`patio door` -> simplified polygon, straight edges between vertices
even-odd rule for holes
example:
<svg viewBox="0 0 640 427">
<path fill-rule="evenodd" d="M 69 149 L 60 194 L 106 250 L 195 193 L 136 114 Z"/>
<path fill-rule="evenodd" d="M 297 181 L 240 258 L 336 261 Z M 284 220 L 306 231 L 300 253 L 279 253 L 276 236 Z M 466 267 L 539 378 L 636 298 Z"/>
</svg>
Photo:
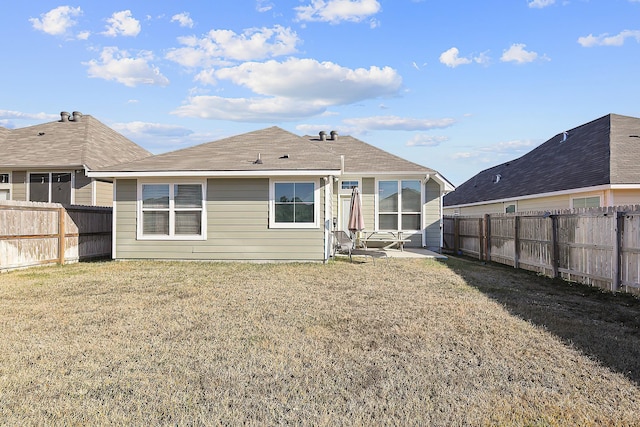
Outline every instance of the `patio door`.
<svg viewBox="0 0 640 427">
<path fill-rule="evenodd" d="M 340 197 L 340 209 L 341 207 L 339 229 L 343 231 L 347 232 L 347 234 L 352 235 L 348 229 L 348 224 L 349 218 L 351 197 Z"/>
</svg>

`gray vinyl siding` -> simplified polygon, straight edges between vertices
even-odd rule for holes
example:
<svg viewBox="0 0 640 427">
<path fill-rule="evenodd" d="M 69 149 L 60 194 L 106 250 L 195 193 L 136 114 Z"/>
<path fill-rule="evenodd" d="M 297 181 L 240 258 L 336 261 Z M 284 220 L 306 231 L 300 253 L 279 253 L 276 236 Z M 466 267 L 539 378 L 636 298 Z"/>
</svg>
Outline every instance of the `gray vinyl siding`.
<svg viewBox="0 0 640 427">
<path fill-rule="evenodd" d="M 424 210 L 424 224 L 426 235 L 426 245 L 427 249 L 435 251 L 440 251 L 441 239 L 441 229 L 440 224 L 441 218 L 440 185 L 431 178 L 425 185 L 425 204 L 423 208 Z"/>
<path fill-rule="evenodd" d="M 113 200 L 113 184 L 110 182 L 95 180 L 96 202 L 96 206 L 112 206 Z"/>
<path fill-rule="evenodd" d="M 78 205 L 82 205 L 89 206 L 93 205 L 91 178 L 89 178 L 83 173 L 76 173 L 75 175 L 74 192 L 75 190 L 74 199 L 74 203 Z"/>
<path fill-rule="evenodd" d="M 26 171 L 13 171 L 11 176 L 12 182 L 12 200 L 21 201 L 27 201 L 26 188 L 26 181 L 27 175 Z"/>
<path fill-rule="evenodd" d="M 269 229 L 269 179 L 209 179 L 207 183 L 207 239 L 203 241 L 186 241 L 136 240 L 136 208 L 137 186 L 136 180 L 117 180 L 116 187 L 116 256 L 119 259 L 169 259 L 192 260 L 285 261 L 324 261 L 324 230 L 321 225 L 316 229 Z M 319 200 L 320 224 L 324 224 L 324 195 L 322 190 Z"/>
<path fill-rule="evenodd" d="M 361 196 L 363 211 L 363 216 L 367 231 L 371 230 L 372 231 L 374 230 L 375 222 L 375 195 L 376 189 L 375 178 L 362 178 L 362 187 Z"/>
</svg>

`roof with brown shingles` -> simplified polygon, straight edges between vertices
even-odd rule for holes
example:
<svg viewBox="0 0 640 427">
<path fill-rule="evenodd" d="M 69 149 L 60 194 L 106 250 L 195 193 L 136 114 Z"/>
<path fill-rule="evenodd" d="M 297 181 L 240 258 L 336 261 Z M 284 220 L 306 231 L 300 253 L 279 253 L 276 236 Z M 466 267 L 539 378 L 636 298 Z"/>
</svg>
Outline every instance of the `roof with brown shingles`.
<svg viewBox="0 0 640 427">
<path fill-rule="evenodd" d="M 326 148 L 322 143 L 310 141 L 275 126 L 255 131 L 158 155 L 138 161 L 102 168 L 99 172 L 142 172 L 227 171 L 266 171 L 340 170 L 340 157 Z M 262 163 L 255 163 L 259 156 Z"/>
<path fill-rule="evenodd" d="M 322 144 L 328 149 L 336 154 L 345 156 L 345 162 L 344 167 L 345 173 L 351 174 L 377 172 L 386 172 L 390 173 L 399 172 L 404 172 L 432 174 L 437 172 L 427 167 L 414 163 L 371 145 L 351 136 L 339 136 L 334 139 L 327 138 L 324 142 L 318 137 L 306 136 L 305 138 Z"/>
<path fill-rule="evenodd" d="M 568 190 L 611 184 L 640 184 L 640 118 L 610 114 L 567 131 L 558 134 L 528 153 L 519 158 L 482 171 L 462 184 L 453 192 L 446 195 L 444 199 L 444 206 L 452 206 Z"/>
<path fill-rule="evenodd" d="M 80 120 L 70 121 L 57 121 L 16 129 L 10 129 L 0 128 L 0 168 L 69 167 L 78 167 L 85 166 L 90 170 L 130 161 L 151 156 L 151 153 L 102 123 L 90 115 L 83 115 Z"/>
</svg>

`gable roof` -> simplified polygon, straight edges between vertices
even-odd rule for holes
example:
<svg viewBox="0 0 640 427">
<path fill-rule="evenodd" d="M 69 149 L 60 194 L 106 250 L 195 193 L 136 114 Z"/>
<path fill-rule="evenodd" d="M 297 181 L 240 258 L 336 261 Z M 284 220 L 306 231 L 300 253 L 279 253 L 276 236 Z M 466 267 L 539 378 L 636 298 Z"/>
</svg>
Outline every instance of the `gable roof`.
<svg viewBox="0 0 640 427">
<path fill-rule="evenodd" d="M 451 206 L 519 197 L 523 196 L 611 184 L 640 183 L 640 171 L 636 166 L 640 158 L 640 118 L 610 114 L 557 135 L 521 157 L 482 171 L 461 185 L 453 192 L 446 195 L 443 202 L 445 206 Z"/>
<path fill-rule="evenodd" d="M 151 156 L 151 153 L 89 115 L 76 115 L 77 120 L 51 122 L 17 129 L 10 129 L 6 132 L 0 131 L 0 168 L 79 167 L 86 166 L 89 170 Z"/>
<path fill-rule="evenodd" d="M 145 174 L 179 172 L 240 172 L 268 174 L 273 171 L 330 171 L 340 170 L 340 157 L 318 143 L 315 143 L 275 126 L 255 131 L 154 156 L 149 158 L 99 169 L 99 174 L 106 176 L 115 172 L 126 174 L 141 173 Z M 256 162 L 259 157 L 261 162 Z"/>
<path fill-rule="evenodd" d="M 435 170 L 410 161 L 378 148 L 351 136 L 342 136 L 338 137 L 336 133 L 336 139 L 327 138 L 324 142 L 320 137 L 304 136 L 311 141 L 317 142 L 322 144 L 331 151 L 336 154 L 344 156 L 344 173 L 357 175 L 362 174 L 395 174 L 400 175 L 408 173 L 418 173 L 433 176 L 436 180 L 441 182 L 445 191 L 452 191 L 455 187 Z"/>
</svg>

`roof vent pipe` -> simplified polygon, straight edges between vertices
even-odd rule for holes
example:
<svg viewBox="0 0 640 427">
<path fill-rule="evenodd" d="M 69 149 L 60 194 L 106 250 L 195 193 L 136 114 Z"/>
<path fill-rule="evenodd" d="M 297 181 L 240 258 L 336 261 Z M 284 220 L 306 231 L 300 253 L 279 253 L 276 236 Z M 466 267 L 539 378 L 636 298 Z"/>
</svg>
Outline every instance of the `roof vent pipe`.
<svg viewBox="0 0 640 427">
<path fill-rule="evenodd" d="M 77 111 L 75 111 L 72 113 L 73 117 L 73 121 L 77 121 L 76 122 L 80 121 L 82 117 L 82 113 Z"/>
<path fill-rule="evenodd" d="M 330 139 L 334 141 L 337 141 L 338 137 L 338 132 L 334 130 L 335 131 L 331 131 L 330 134 L 331 138 Z"/>
<path fill-rule="evenodd" d="M 64 111 L 60 113 L 61 117 L 61 122 L 68 122 L 70 114 L 67 112 Z"/>
<path fill-rule="evenodd" d="M 326 133 L 325 131 L 321 131 L 319 132 L 320 140 L 324 142 L 328 139 L 326 137 Z"/>
</svg>

